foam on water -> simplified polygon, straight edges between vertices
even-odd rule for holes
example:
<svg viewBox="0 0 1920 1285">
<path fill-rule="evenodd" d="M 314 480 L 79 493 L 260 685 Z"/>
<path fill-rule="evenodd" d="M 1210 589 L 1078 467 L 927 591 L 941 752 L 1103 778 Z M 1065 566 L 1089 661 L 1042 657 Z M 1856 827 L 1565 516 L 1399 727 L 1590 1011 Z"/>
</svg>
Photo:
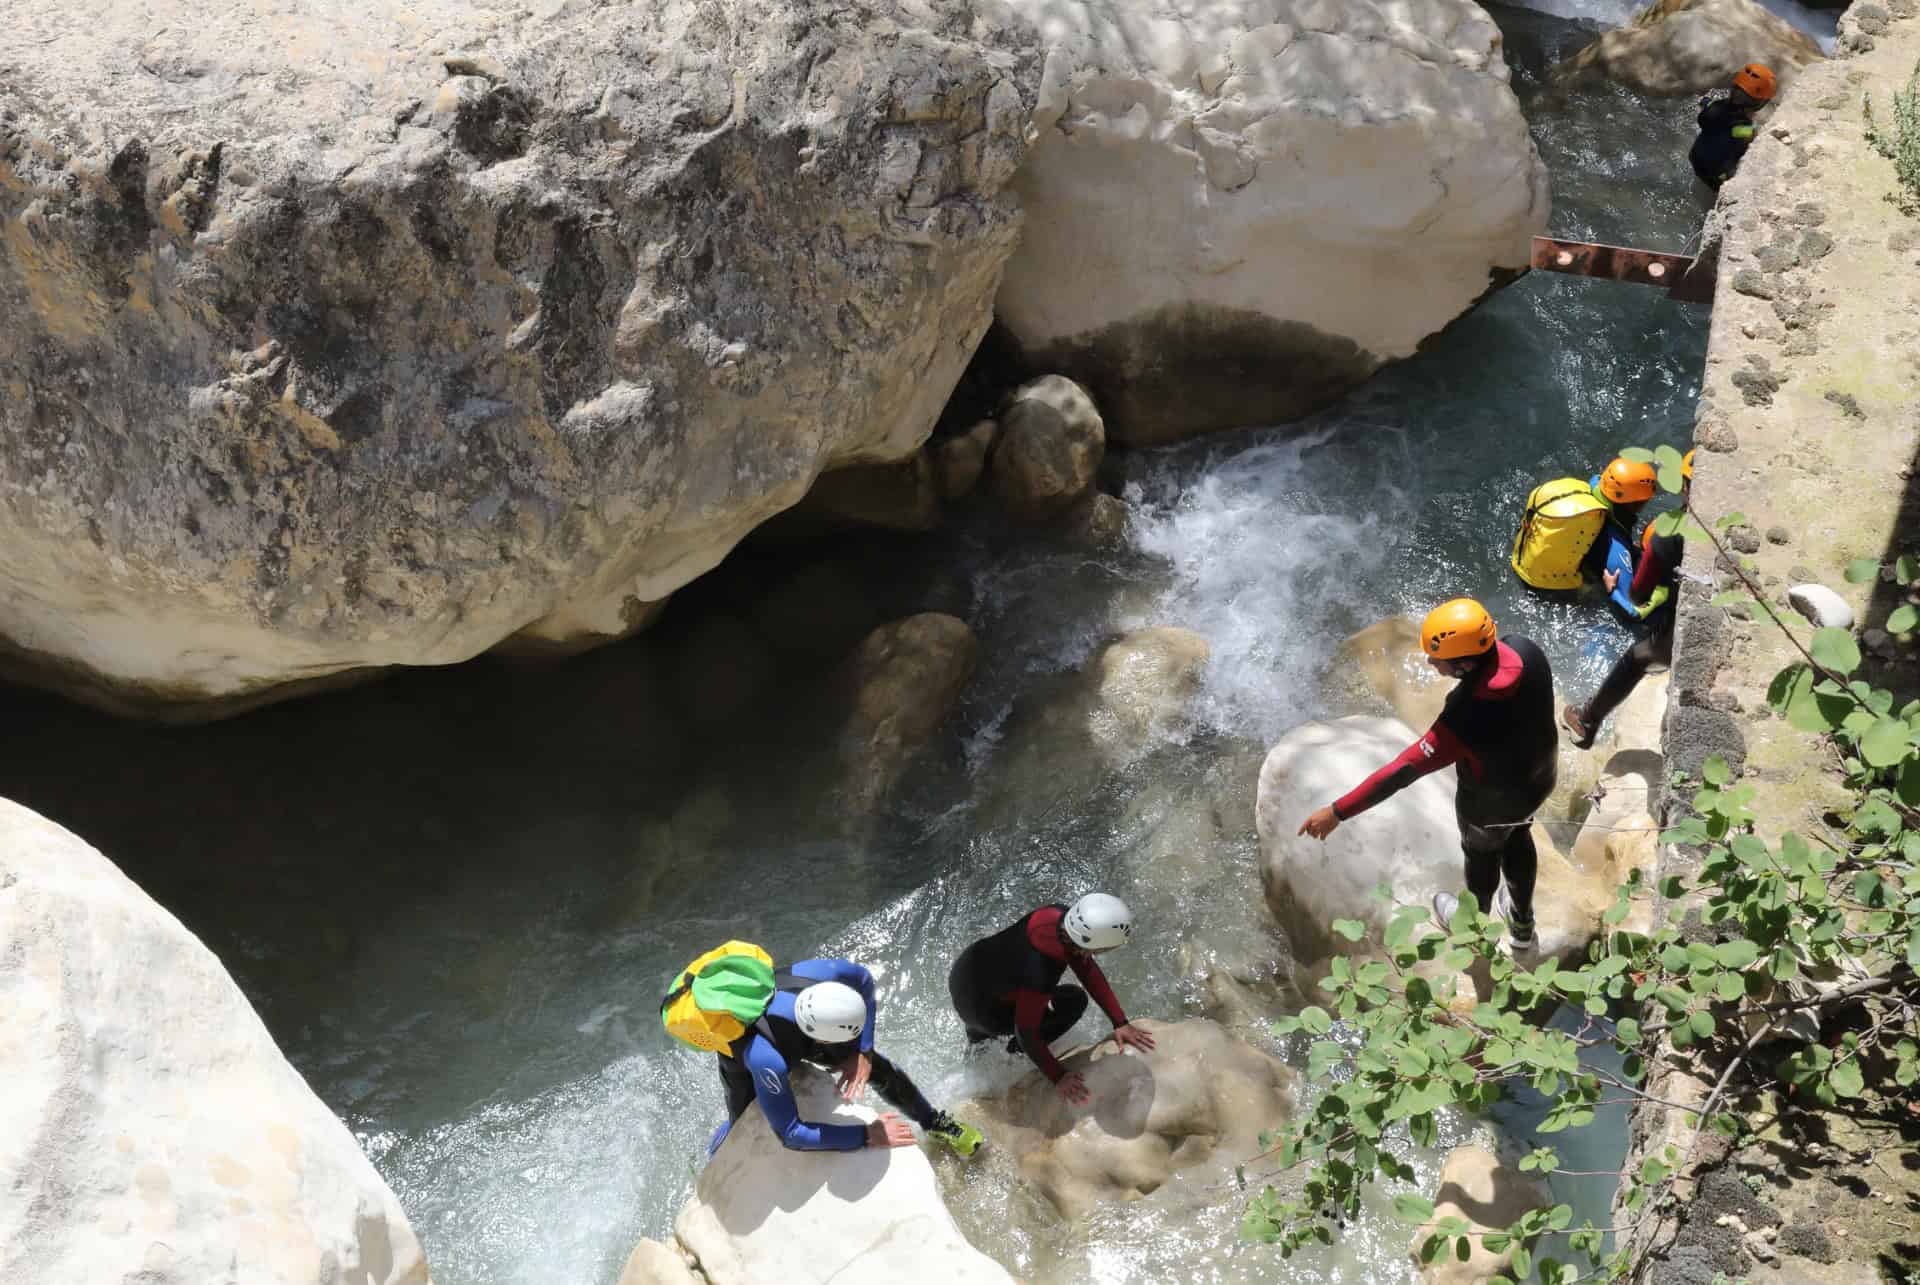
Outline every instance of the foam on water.
<svg viewBox="0 0 1920 1285">
<path fill-rule="evenodd" d="M 1646 6 L 1646 0 L 1521 0 L 1518 6 L 1563 18 L 1589 21 L 1602 28 L 1626 25 L 1638 11 Z M 1756 0 L 1760 5 L 1795 28 L 1815 38 L 1826 52 L 1831 53 L 1837 30 L 1839 10 L 1810 8 L 1793 0 Z"/>
</svg>

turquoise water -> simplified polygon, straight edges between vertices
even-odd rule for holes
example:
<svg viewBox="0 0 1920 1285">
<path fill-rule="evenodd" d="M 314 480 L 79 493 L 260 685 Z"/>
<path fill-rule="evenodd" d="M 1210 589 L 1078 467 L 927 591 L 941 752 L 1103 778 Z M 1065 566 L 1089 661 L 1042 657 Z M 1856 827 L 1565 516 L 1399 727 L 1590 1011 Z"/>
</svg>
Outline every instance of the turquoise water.
<svg viewBox="0 0 1920 1285">
<path fill-rule="evenodd" d="M 746 935 L 786 957 L 848 952 L 882 977 L 882 1042 L 941 1100 L 1011 1079 L 1011 1059 L 964 1063 L 943 972 L 964 944 L 1041 902 L 1104 886 L 1134 903 L 1144 930 L 1111 971 L 1134 1010 L 1163 1018 L 1205 1012 L 1207 974 L 1269 969 L 1273 941 L 1256 878 L 1251 795 L 1262 746 L 1286 726 L 1328 710 L 1318 677 L 1338 640 L 1379 617 L 1471 592 L 1546 646 L 1567 688 L 1590 686 L 1624 636 L 1600 614 L 1541 605 L 1517 593 L 1503 559 L 1521 496 L 1538 479 L 1594 469 L 1621 445 L 1685 444 L 1705 341 L 1706 312 L 1643 289 L 1534 275 L 1507 289 L 1408 361 L 1309 423 L 1114 458 L 1106 481 L 1141 507 L 1137 548 L 1097 557 L 1005 532 L 985 516 L 915 546 L 866 541 L 831 562 L 859 603 L 804 631 L 754 622 L 750 604 L 795 566 L 788 555 L 747 551 L 681 599 L 651 636 L 550 669 L 485 662 L 278 707 L 210 728 L 143 730 L 15 692 L 0 789 L 92 839 L 218 950 L 314 1089 L 353 1126 L 416 1223 L 442 1285 L 610 1282 L 636 1238 L 666 1232 L 721 1107 L 710 1065 L 663 1042 L 653 1015 L 663 977 L 719 939 Z M 1537 14 L 1503 11 L 1521 90 L 1554 176 L 1557 233 L 1684 249 L 1700 214 L 1683 161 L 1691 113 L 1602 90 L 1557 103 L 1540 97 L 1540 67 L 1590 33 Z M 1405 1228 L 1383 1216 L 1351 1229 L 1337 1253 L 1286 1267 L 1232 1239 L 1236 1196 L 1174 1221 L 1121 1211 L 1064 1229 L 1019 1190 L 985 1176 L 955 1200 L 962 1219 L 1029 1280 L 1405 1280 Z M 954 719 L 882 816 L 864 823 L 843 816 L 805 644 L 830 655 L 878 619 L 930 604 L 961 611 L 981 634 L 981 668 Z M 1196 725 L 1118 766 L 1095 754 L 1075 723 L 1077 671 L 1116 630 L 1160 622 L 1199 629 L 1215 648 Z M 756 636 L 762 683 L 694 663 L 726 652 L 704 630 L 723 614 Z"/>
</svg>

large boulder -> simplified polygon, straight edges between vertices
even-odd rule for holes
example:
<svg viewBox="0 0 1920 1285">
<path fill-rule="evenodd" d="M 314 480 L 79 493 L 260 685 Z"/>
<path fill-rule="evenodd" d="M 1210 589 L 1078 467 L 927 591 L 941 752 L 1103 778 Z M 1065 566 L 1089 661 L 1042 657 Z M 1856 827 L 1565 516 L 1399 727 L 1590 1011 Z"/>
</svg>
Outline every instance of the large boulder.
<svg viewBox="0 0 1920 1285">
<path fill-rule="evenodd" d="M 1425 905 L 1437 891 L 1459 891 L 1464 885 L 1463 858 L 1453 806 L 1454 767 L 1426 776 L 1369 811 L 1344 823 L 1324 842 L 1297 833 L 1309 813 L 1335 799 L 1406 747 L 1416 734 L 1397 719 L 1353 715 L 1329 722 L 1307 722 L 1288 731 L 1271 747 L 1261 769 L 1256 806 L 1264 893 L 1288 943 L 1296 988 L 1311 996 L 1333 954 L 1368 955 L 1382 951 L 1386 926 L 1398 905 Z M 1595 870 L 1570 863 L 1547 830 L 1536 823 L 1533 832 L 1539 857 L 1535 904 L 1540 957 L 1578 958 L 1603 929 L 1601 919 L 1624 872 L 1603 860 Z M 1330 932 L 1335 919 L 1359 920 L 1368 931 L 1355 943 Z M 1643 851 L 1622 849 L 1612 860 L 1629 855 L 1651 862 L 1652 844 Z M 1373 895 L 1381 884 L 1391 888 L 1391 902 Z"/>
<path fill-rule="evenodd" d="M 628 1262 L 620 1285 L 684 1285 L 691 1280 L 723 1285 L 889 1285 L 908 1280 L 931 1285 L 1013 1285 L 1011 1275 L 964 1240 L 941 1199 L 932 1167 L 920 1148 L 867 1148 L 852 1152 L 788 1151 L 772 1133 L 758 1107 L 750 1107 L 700 1174 L 693 1196 L 676 1218 L 673 1247 L 645 1241 Z M 826 1077 L 805 1072 L 794 1078 L 795 1097 L 805 1119 L 872 1121 L 872 1111 L 840 1103 Z"/>
<path fill-rule="evenodd" d="M 352 1137 L 282 1056 L 258 1016 L 211 952 L 100 854 L 76 836 L 12 802 L 0 804 L 0 1083 L 0 1280 L 27 1282 L 142 1282 L 146 1285 L 192 1285 L 231 1280 L 257 1285 L 428 1285 L 428 1268 L 403 1211 Z"/>
<path fill-rule="evenodd" d="M 546 5 L 538 16 L 473 0 L 331 9 L 22 0 L 0 31 L 0 407 L 1 640 L 28 675 L 120 709 L 207 715 L 353 670 L 462 661 L 517 634 L 554 645 L 618 638 L 829 469 L 909 458 L 920 447 L 981 336 L 1021 219 L 1008 183 L 1025 152 L 1038 59 L 1032 33 L 959 7 L 875 0 L 671 0 L 639 5 Z"/>
<path fill-rule="evenodd" d="M 1263 1151 L 1258 1135 L 1283 1123 L 1295 1102 L 1295 1073 L 1278 1059 L 1232 1036 L 1212 1021 L 1197 1018 L 1171 1024 L 1141 1018 L 1136 1023 L 1152 1032 L 1157 1044 L 1150 1054 L 1121 1049 L 1110 1040 L 1061 1058 L 1069 1071 L 1082 1071 L 1093 1100 L 1082 1107 L 1066 1104 L 1053 1084 L 1035 1070 L 1022 1077 L 1002 1096 L 956 1108 L 956 1113 L 981 1124 L 991 1144 L 1017 1160 L 1022 1176 L 1039 1188 L 1065 1217 L 1078 1218 L 1101 1203 L 1153 1198 L 1162 1203 L 1209 1203 L 1218 1198 L 1215 1188 L 1237 1166 Z"/>
<path fill-rule="evenodd" d="M 1498 1157 L 1483 1148 L 1469 1145 L 1456 1148 L 1445 1158 L 1434 1200 L 1434 1218 L 1416 1232 L 1409 1248 L 1423 1285 L 1487 1285 L 1509 1267 L 1516 1254 L 1511 1245 L 1496 1253 L 1486 1248 L 1480 1234 L 1506 1228 L 1530 1211 L 1552 1205 L 1550 1194 L 1540 1182 L 1502 1163 Z M 1457 1238 L 1449 1238 L 1442 1253 L 1431 1263 L 1422 1262 L 1421 1250 L 1440 1220 L 1450 1217 L 1463 1217 L 1472 1228 L 1468 1257 L 1463 1261 L 1456 1253 Z"/>
<path fill-rule="evenodd" d="M 1242 4 L 1112 4 L 1094 0 L 1009 0 L 1014 10 L 1040 26 L 1048 49 L 1035 122 L 1039 138 L 1016 180 L 1028 221 L 997 298 L 997 315 L 1033 368 L 1061 371 L 1089 387 L 1116 443 L 1156 443 L 1215 429 L 1291 419 L 1334 397 L 1391 359 L 1406 356 L 1529 258 L 1530 235 L 1546 230 L 1547 178 L 1512 89 L 1497 26 L 1470 0 L 1255 0 Z"/>
<path fill-rule="evenodd" d="M 1817 42 L 1753 0 L 1657 0 L 1636 14 L 1631 24 L 1607 32 L 1560 67 L 1555 76 L 1564 85 L 1606 78 L 1641 93 L 1659 96 L 1691 95 L 1728 85 L 1734 73 L 1750 62 L 1760 62 L 1774 71 L 1782 88 L 1805 66 L 1825 57 Z"/>
</svg>

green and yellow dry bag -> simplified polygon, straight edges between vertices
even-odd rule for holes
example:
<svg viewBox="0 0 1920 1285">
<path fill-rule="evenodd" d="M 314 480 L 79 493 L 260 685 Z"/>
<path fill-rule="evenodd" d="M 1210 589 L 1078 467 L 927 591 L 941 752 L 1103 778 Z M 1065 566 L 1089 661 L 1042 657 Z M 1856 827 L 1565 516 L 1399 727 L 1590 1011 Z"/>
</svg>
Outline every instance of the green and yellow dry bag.
<svg viewBox="0 0 1920 1285">
<path fill-rule="evenodd" d="M 771 956 L 759 947 L 742 941 L 729 941 L 697 958 L 681 971 L 661 1003 L 662 1024 L 671 1036 L 701 1051 L 733 1056 L 735 1043 L 765 1013 L 777 990 Z"/>
<path fill-rule="evenodd" d="M 1582 583 L 1580 564 L 1602 532 L 1609 517 L 1609 507 L 1593 493 L 1590 483 L 1568 476 L 1544 483 L 1529 493 L 1523 518 L 1513 544 L 1511 565 L 1525 584 L 1541 590 L 1578 589 Z"/>
</svg>

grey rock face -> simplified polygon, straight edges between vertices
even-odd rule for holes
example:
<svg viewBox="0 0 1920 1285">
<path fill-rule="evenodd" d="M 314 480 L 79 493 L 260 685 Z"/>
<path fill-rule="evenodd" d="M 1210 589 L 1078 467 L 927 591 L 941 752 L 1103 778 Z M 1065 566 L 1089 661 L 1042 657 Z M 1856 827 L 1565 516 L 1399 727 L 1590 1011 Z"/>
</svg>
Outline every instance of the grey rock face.
<svg viewBox="0 0 1920 1285">
<path fill-rule="evenodd" d="M 1106 449 L 1103 419 L 1085 389 L 1065 376 L 1047 375 L 1021 386 L 1010 397 L 1000 421 L 1000 434 L 989 463 L 996 493 L 1016 516 L 1030 521 L 1062 513 L 1091 488 Z"/>
<path fill-rule="evenodd" d="M 461 0 L 357 6 L 342 15 L 157 1 L 140 10 L 25 0 L 0 31 L 0 534 L 0 634 L 31 675 L 113 707 L 203 716 L 360 668 L 458 661 L 510 639 L 571 646 L 619 636 L 829 468 L 905 459 L 919 447 L 982 332 L 1019 224 L 1006 185 L 1021 161 L 1038 73 L 1030 36 L 975 20 L 971 6 L 789 0 L 621 5 L 546 0 L 538 13 Z"/>
</svg>

